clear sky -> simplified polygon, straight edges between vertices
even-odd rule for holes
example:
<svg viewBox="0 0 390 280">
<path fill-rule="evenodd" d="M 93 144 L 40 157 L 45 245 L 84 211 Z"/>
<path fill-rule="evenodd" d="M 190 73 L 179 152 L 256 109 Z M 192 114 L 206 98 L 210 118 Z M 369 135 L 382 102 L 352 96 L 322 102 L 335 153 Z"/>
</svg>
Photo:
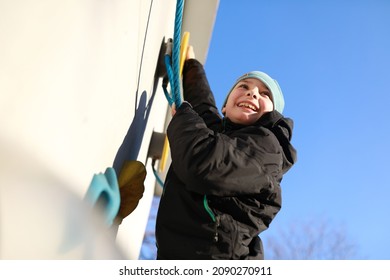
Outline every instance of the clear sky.
<svg viewBox="0 0 390 280">
<path fill-rule="evenodd" d="M 205 66 L 211 87 L 216 96 L 217 104 L 221 106 L 226 94 L 238 76 L 253 69 L 266 72 L 278 81 L 283 91 L 286 103 L 284 115 L 295 120 L 293 143 L 298 151 L 298 162 L 285 177 L 282 183 L 283 193 L 283 207 L 271 227 L 286 227 L 294 221 L 325 218 L 335 225 L 342 224 L 348 232 L 348 236 L 358 247 L 359 254 L 366 259 L 390 259 L 390 177 L 389 150 L 390 140 L 389 127 L 390 95 L 389 91 L 390 73 L 390 0 L 326 0 L 321 1 L 299 0 L 295 1 L 283 0 L 221 0 L 207 60 Z M 272 233 L 271 228 L 264 237 Z"/>
</svg>

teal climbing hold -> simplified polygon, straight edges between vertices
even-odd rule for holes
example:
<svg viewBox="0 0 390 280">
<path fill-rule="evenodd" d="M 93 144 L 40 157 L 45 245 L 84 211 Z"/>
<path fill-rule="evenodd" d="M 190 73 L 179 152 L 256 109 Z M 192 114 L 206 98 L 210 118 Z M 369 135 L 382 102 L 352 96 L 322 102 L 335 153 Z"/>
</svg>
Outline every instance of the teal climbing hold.
<svg viewBox="0 0 390 280">
<path fill-rule="evenodd" d="M 114 169 L 109 166 L 104 173 L 94 174 L 91 182 L 84 199 L 94 206 L 97 206 L 102 208 L 103 213 L 105 221 L 111 227 L 120 207 L 120 195 L 118 181 L 116 173 Z"/>
</svg>

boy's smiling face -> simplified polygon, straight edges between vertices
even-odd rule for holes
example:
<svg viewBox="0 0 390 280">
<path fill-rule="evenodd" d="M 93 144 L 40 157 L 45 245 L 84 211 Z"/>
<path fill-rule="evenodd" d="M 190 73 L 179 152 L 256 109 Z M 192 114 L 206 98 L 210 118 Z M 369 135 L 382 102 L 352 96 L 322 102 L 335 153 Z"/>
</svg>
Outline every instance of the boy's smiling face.
<svg viewBox="0 0 390 280">
<path fill-rule="evenodd" d="M 226 105 L 222 110 L 222 113 L 234 123 L 246 125 L 250 125 L 256 122 L 264 113 L 272 111 L 274 109 L 270 90 L 266 87 L 264 83 L 257 79 L 249 78 L 238 82 L 229 95 Z"/>
</svg>

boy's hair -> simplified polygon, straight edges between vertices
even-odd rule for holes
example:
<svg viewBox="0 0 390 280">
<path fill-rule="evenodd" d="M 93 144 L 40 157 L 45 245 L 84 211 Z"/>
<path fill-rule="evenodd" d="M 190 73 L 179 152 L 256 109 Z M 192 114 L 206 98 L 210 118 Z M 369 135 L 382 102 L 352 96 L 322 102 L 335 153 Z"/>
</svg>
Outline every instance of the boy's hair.
<svg viewBox="0 0 390 280">
<path fill-rule="evenodd" d="M 277 81 L 271 78 L 270 76 L 263 72 L 257 71 L 252 71 L 243 75 L 237 79 L 235 83 L 230 90 L 224 102 L 222 107 L 225 107 L 229 96 L 232 91 L 237 84 L 241 81 L 245 79 L 252 78 L 257 79 L 264 83 L 266 87 L 270 90 L 271 94 L 271 97 L 274 105 L 274 109 L 278 112 L 283 113 L 284 105 L 284 99 L 282 91 Z"/>
</svg>

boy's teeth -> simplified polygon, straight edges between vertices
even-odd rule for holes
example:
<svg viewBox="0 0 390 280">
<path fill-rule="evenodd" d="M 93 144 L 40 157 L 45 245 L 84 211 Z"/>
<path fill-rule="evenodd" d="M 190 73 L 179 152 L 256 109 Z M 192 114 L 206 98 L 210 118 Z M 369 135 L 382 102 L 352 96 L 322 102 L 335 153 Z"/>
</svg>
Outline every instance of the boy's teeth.
<svg viewBox="0 0 390 280">
<path fill-rule="evenodd" d="M 241 103 L 240 102 L 239 107 L 245 107 L 249 108 L 253 110 L 257 110 L 256 109 L 253 105 L 246 103 Z"/>
</svg>

